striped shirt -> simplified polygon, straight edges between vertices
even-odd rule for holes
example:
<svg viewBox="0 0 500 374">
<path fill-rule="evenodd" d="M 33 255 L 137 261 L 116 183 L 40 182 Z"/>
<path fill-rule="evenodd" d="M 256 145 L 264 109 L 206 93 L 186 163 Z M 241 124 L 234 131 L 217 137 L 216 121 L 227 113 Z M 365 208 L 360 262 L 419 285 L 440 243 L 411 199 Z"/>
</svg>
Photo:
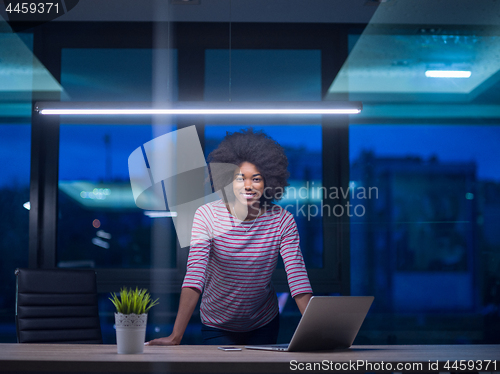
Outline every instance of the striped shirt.
<svg viewBox="0 0 500 374">
<path fill-rule="evenodd" d="M 292 214 L 276 205 L 269 207 L 266 212 L 253 221 L 241 221 L 229 213 L 221 199 L 201 206 L 196 212 L 193 224 L 191 243 L 187 265 L 187 270 L 182 287 L 193 287 L 203 292 L 200 308 L 202 323 L 208 326 L 230 331 L 242 332 L 254 330 L 269 323 L 279 313 L 276 293 L 272 284 L 271 278 L 278 261 L 279 253 L 282 256 L 292 297 L 305 293 L 312 293 L 299 244 L 299 236 L 296 224 Z"/>
</svg>

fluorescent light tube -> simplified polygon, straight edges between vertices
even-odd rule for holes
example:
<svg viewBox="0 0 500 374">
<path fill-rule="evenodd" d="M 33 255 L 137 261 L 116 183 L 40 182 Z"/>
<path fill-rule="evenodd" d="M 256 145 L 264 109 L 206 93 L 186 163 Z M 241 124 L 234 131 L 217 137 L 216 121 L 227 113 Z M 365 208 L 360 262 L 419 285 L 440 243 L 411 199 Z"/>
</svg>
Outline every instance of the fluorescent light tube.
<svg viewBox="0 0 500 374">
<path fill-rule="evenodd" d="M 36 103 L 35 108 L 41 115 L 137 115 L 260 115 L 315 115 L 357 114 L 361 112 L 362 106 L 361 102 L 320 101 L 322 102 L 241 102 L 237 103 L 231 102 L 173 102 L 169 107 L 161 108 L 152 107 L 149 103 L 92 103 L 70 102 L 46 102 Z"/>
<path fill-rule="evenodd" d="M 424 73 L 426 77 L 439 78 L 469 78 L 471 75 L 471 71 L 459 70 L 428 70 Z"/>
<path fill-rule="evenodd" d="M 43 115 L 249 115 L 296 114 L 310 115 L 313 114 L 357 114 L 361 111 L 357 109 L 277 109 L 238 109 L 216 110 L 205 109 L 193 110 L 180 110 L 166 109 L 162 110 L 156 109 L 72 109 L 44 109 L 39 112 Z"/>
<path fill-rule="evenodd" d="M 145 215 L 151 218 L 174 217 L 177 217 L 177 212 L 156 211 L 145 211 L 144 214 Z"/>
</svg>

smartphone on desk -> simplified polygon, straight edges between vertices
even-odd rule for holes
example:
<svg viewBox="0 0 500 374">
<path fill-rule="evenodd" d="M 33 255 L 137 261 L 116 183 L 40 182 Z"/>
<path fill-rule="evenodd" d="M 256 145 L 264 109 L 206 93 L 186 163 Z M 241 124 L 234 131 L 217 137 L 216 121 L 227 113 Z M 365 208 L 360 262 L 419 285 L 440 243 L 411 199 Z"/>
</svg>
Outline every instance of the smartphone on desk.
<svg viewBox="0 0 500 374">
<path fill-rule="evenodd" d="M 218 347 L 219 350 L 228 351 L 239 351 L 243 350 L 241 348 L 233 347 Z"/>
</svg>

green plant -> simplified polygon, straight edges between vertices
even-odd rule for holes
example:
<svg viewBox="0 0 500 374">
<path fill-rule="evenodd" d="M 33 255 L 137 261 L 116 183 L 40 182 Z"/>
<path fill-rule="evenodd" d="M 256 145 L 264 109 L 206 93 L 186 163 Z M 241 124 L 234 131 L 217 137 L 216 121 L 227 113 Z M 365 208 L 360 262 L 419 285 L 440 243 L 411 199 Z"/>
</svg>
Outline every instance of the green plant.
<svg viewBox="0 0 500 374">
<path fill-rule="evenodd" d="M 116 307 L 117 313 L 128 314 L 141 314 L 146 313 L 154 306 L 158 304 L 158 299 L 153 301 L 150 295 L 146 289 L 140 289 L 136 288 L 135 290 L 123 287 L 119 293 L 117 297 L 117 293 L 111 293 L 110 299 Z"/>
</svg>

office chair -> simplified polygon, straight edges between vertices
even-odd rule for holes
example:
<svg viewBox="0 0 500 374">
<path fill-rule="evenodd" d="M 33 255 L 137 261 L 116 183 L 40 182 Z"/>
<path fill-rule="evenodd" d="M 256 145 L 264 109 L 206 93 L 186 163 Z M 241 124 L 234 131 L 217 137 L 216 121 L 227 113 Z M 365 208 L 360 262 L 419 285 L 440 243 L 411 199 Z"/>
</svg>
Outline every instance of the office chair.
<svg viewBox="0 0 500 374">
<path fill-rule="evenodd" d="M 95 270 L 40 269 L 16 269 L 15 273 L 17 277 L 16 308 L 16 321 L 17 339 L 19 343 L 77 343 L 100 344 L 102 340 L 98 311 L 96 276 Z"/>
</svg>

